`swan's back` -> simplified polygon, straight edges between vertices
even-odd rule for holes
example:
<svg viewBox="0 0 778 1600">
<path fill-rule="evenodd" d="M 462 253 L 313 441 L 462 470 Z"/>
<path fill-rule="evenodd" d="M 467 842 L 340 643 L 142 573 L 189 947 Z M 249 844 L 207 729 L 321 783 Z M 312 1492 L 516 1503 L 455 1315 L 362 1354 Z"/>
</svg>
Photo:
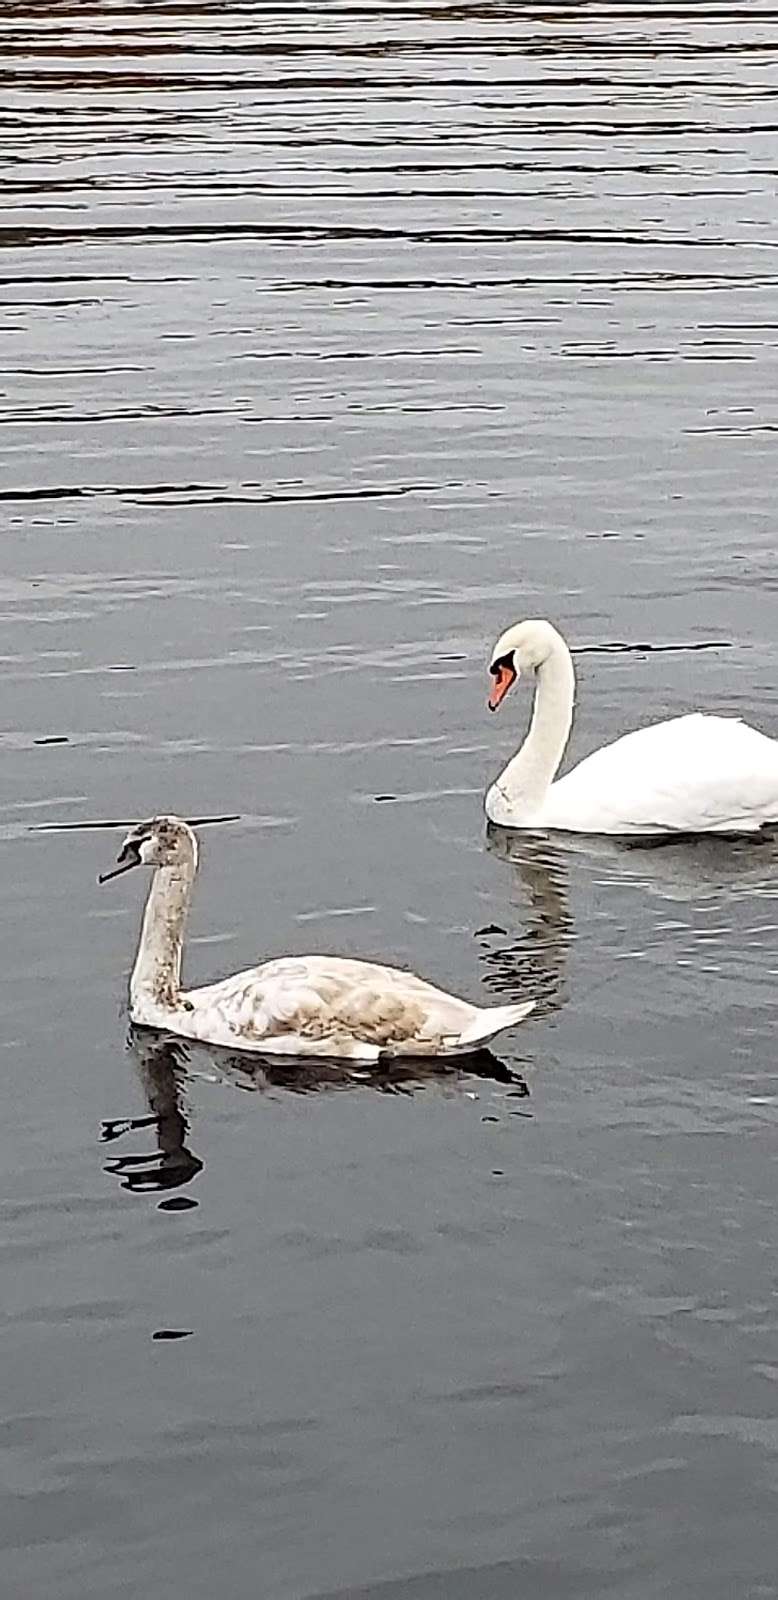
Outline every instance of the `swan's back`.
<svg viewBox="0 0 778 1600">
<path fill-rule="evenodd" d="M 570 773 L 552 785 L 543 806 L 542 825 L 576 831 L 641 835 L 668 832 L 751 832 L 778 818 L 778 743 L 738 719 L 694 713 L 628 733 L 584 759 Z"/>
<path fill-rule="evenodd" d="M 437 988 L 414 974 L 393 967 L 346 957 L 314 955 L 277 958 L 182 996 L 176 1025 L 187 1036 L 244 1049 L 290 1054 L 332 1055 L 370 1061 L 384 1054 L 448 1055 L 476 1048 L 497 1033 L 520 1022 L 535 1005 L 532 1001 L 504 1006 L 479 1007 Z"/>
</svg>

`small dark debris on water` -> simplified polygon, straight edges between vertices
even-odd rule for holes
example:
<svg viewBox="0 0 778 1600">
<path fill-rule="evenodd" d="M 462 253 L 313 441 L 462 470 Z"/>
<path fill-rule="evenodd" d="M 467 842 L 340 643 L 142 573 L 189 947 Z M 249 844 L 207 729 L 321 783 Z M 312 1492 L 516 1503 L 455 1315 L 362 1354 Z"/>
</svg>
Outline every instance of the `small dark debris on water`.
<svg viewBox="0 0 778 1600">
<path fill-rule="evenodd" d="M 193 1330 L 169 1329 L 161 1329 L 154 1332 L 152 1336 L 153 1341 L 173 1341 L 183 1339 L 192 1336 Z"/>
<path fill-rule="evenodd" d="M 493 935 L 507 935 L 507 930 L 496 923 L 492 923 L 476 930 L 475 931 L 474 937 L 483 937 Z"/>
<path fill-rule="evenodd" d="M 379 803 L 396 801 L 397 797 L 395 794 L 388 793 L 384 794 L 381 794 L 374 796 L 375 803 Z"/>
<path fill-rule="evenodd" d="M 60 745 L 69 743 L 69 738 L 63 735 L 61 736 L 46 736 L 34 739 L 33 743 L 37 746 Z"/>
<path fill-rule="evenodd" d="M 101 1142 L 110 1142 L 133 1130 L 157 1125 L 159 1120 L 156 1115 L 149 1115 L 144 1117 L 115 1119 L 104 1120 L 101 1125 Z"/>
<path fill-rule="evenodd" d="M 499 1176 L 504 1176 L 504 1169 L 492 1169 L 492 1175 Z"/>
<path fill-rule="evenodd" d="M 159 1203 L 158 1209 L 163 1211 L 172 1212 L 180 1212 L 192 1209 L 197 1208 L 198 1204 L 197 1200 L 182 1196 L 169 1198 Z"/>
<path fill-rule="evenodd" d="M 500 1119 L 496 1116 L 492 1115 L 484 1115 L 481 1119 L 482 1122 L 497 1123 Z"/>
</svg>

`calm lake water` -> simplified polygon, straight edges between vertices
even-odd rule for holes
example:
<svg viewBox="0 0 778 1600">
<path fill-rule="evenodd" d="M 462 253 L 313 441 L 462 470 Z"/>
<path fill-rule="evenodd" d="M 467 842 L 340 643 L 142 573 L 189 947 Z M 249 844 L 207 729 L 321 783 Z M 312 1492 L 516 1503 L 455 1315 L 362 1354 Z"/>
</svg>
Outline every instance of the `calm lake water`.
<svg viewBox="0 0 778 1600">
<path fill-rule="evenodd" d="M 695 706 L 743 714 L 778 736 L 776 522 L 778 399 L 778 9 L 772 4 L 338 4 L 5 0 L 0 16 L 3 741 L 1 975 L 3 1073 L 0 1543 L 5 1594 L 73 1600 L 558 1600 L 747 1600 L 778 1595 L 778 1282 L 776 1278 L 778 847 L 709 842 L 652 850 L 485 838 L 480 796 L 525 727 L 526 697 L 487 718 L 485 658 L 495 634 L 523 615 L 550 615 L 580 651 L 575 755 L 638 723 Z M 124 989 L 140 916 L 141 882 L 95 886 L 120 837 L 104 830 L 38 831 L 44 825 L 138 818 L 160 809 L 241 819 L 206 831 L 187 971 L 194 982 L 287 950 L 336 950 L 404 962 L 474 998 L 540 996 L 537 1015 L 471 1074 L 426 1080 L 251 1076 L 239 1063 L 125 1042 Z"/>
</svg>

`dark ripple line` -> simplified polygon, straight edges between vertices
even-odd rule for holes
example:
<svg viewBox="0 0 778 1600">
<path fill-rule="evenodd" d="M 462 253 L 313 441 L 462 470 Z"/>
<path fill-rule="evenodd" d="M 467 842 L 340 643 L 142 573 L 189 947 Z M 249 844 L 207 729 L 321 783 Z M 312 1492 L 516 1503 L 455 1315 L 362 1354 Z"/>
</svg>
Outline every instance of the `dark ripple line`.
<svg viewBox="0 0 778 1600">
<path fill-rule="evenodd" d="M 778 423 L 762 423 L 749 426 L 711 426 L 689 427 L 682 430 L 685 434 L 694 435 L 714 435 L 732 437 L 747 437 L 752 435 L 778 433 Z"/>
<path fill-rule="evenodd" d="M 56 486 L 40 488 L 0 490 L 0 502 L 20 502 L 58 499 L 99 498 L 103 496 L 123 498 L 145 497 L 152 504 L 246 504 L 318 502 L 402 497 L 418 493 L 438 493 L 456 486 L 452 484 L 418 484 L 378 486 L 357 489 L 337 488 L 297 493 L 281 493 L 270 491 L 253 495 L 232 493 L 222 486 L 202 484 L 172 485 L 86 486 Z M 187 497 L 181 500 L 152 499 L 163 495 Z"/>
<path fill-rule="evenodd" d="M 429 93 L 430 81 L 427 76 L 381 76 L 376 74 L 347 77 L 334 72 L 265 77 L 248 72 L 233 76 L 218 71 L 190 73 L 129 72 L 108 67 L 101 69 L 35 70 L 35 88 L 51 91 L 81 89 L 150 91 L 163 94 L 179 91 L 212 95 L 216 91 L 260 91 L 268 94 L 328 90 L 344 94 L 381 91 L 384 104 L 397 100 L 422 100 Z M 561 90 L 605 90 L 610 95 L 625 84 L 625 80 L 608 74 L 527 77 L 491 76 L 486 70 L 483 75 L 435 76 L 435 90 L 450 88 L 493 92 L 523 90 L 522 110 L 579 108 L 581 104 L 581 93 L 562 100 Z M 663 77 L 654 86 L 655 95 L 694 91 L 707 85 L 701 73 L 691 76 Z M 30 87 L 30 69 L 0 69 L 0 85 Z M 752 100 L 774 98 L 778 90 L 754 84 Z M 736 80 L 721 80 L 719 90 L 736 87 Z M 57 56 L 67 54 L 58 43 Z M 553 93 L 553 98 L 542 94 L 543 89 Z"/>
<path fill-rule="evenodd" d="M 32 407 L 26 411 L 18 411 L 5 415 L 0 414 L 0 426 L 93 425 L 128 420 L 154 421 L 161 418 L 174 419 L 185 417 L 194 418 L 235 417 L 236 413 L 229 406 L 195 409 L 178 406 L 165 407 L 149 403 L 145 406 L 102 412 L 89 412 L 82 408 L 78 410 L 50 412 Z M 128 369 L 106 369 L 107 370 L 143 371 L 143 368 Z"/>
<path fill-rule="evenodd" d="M 672 290 L 689 287 L 726 290 L 734 286 L 760 289 L 773 287 L 778 281 L 778 274 L 767 272 L 701 272 L 678 270 L 625 270 L 604 274 L 573 272 L 566 276 L 460 277 L 421 276 L 413 278 L 346 278 L 324 277 L 279 280 L 267 284 L 251 280 L 257 294 L 298 294 L 313 291 L 425 291 L 429 289 L 474 290 L 571 288 L 580 286 L 620 290 Z M 93 284 L 113 280 L 108 273 L 96 271 L 88 274 L 58 274 L 30 276 L 24 273 L 0 279 L 0 286 L 47 285 L 66 282 Z M 197 281 L 195 277 L 175 275 L 156 277 L 137 272 L 117 280 L 131 284 L 167 285 Z M 41 300 L 21 303 L 45 307 L 53 302 Z M 84 299 L 74 299 L 63 304 L 85 304 Z M 12 308 L 21 302 L 2 302 Z"/>
<path fill-rule="evenodd" d="M 87 246 L 94 243 L 118 241 L 153 242 L 215 240 L 230 238 L 270 239 L 290 243 L 301 241 L 327 243 L 336 240 L 391 240 L 436 244 L 465 244 L 485 242 L 519 243 L 530 240 L 555 243 L 649 245 L 701 249 L 776 248 L 778 240 L 743 240 L 731 238 L 710 239 L 657 233 L 625 233 L 615 229 L 514 228 L 502 227 L 460 228 L 435 230 L 345 225 L 225 223 L 214 224 L 148 224 L 138 227 L 114 225 L 91 228 L 0 227 L 0 248 L 52 246 L 71 243 Z"/>
<path fill-rule="evenodd" d="M 159 286 L 174 283 L 197 283 L 199 278 L 195 275 L 148 277 L 135 273 L 116 274 L 106 271 L 84 273 L 75 271 L 67 273 L 50 272 L 38 275 L 32 274 L 0 276 L 0 287 L 16 287 L 20 285 L 84 284 L 109 283 L 135 284 L 142 282 L 152 285 Z"/>
<path fill-rule="evenodd" d="M 602 653 L 681 653 L 733 648 L 733 641 L 725 640 L 707 640 L 702 641 L 662 644 L 643 642 L 624 642 L 620 641 L 606 642 L 590 645 L 571 647 L 571 653 L 575 655 Z"/>
<path fill-rule="evenodd" d="M 53 822 L 28 826 L 27 832 L 58 833 L 74 831 L 103 830 L 134 827 L 142 819 L 132 818 L 128 819 L 110 819 L 84 820 L 76 822 L 58 823 Z M 219 815 L 189 818 L 184 819 L 190 826 L 195 827 L 224 824 L 241 820 L 241 814 L 226 814 Z"/>
<path fill-rule="evenodd" d="M 312 290 L 422 290 L 442 288 L 471 290 L 520 289 L 568 289 L 572 286 L 636 290 L 699 287 L 728 289 L 734 286 L 766 288 L 778 284 L 778 275 L 771 273 L 720 273 L 658 270 L 654 272 L 624 270 L 611 274 L 573 273 L 565 277 L 516 276 L 508 278 L 441 278 L 435 277 L 401 278 L 326 278 L 287 280 L 257 287 L 257 292 L 275 295 L 281 293 L 300 293 Z M 137 282 L 150 281 L 139 276 Z"/>
<path fill-rule="evenodd" d="M 24 366 L 0 367 L 0 376 L 44 376 L 48 378 L 55 376 L 64 376 L 68 377 L 86 375 L 124 374 L 128 373 L 139 374 L 153 370 L 148 366 L 124 364 L 101 366 L 73 366 L 59 367 L 43 365 L 35 367 Z M 82 304 L 87 303 L 79 300 L 74 302 L 63 302 L 67 304 Z M 40 305 L 40 301 L 34 301 L 27 304 Z"/>
<path fill-rule="evenodd" d="M 332 40 L 320 32 L 311 40 L 277 36 L 267 39 L 252 30 L 246 40 L 233 44 L 223 38 L 219 40 L 219 51 L 225 54 L 251 54 L 260 57 L 283 57 L 330 54 L 342 58 L 368 59 L 418 55 L 426 59 L 433 54 L 463 54 L 488 61 L 496 54 L 515 53 L 518 43 L 528 57 L 557 59 L 580 51 L 581 39 L 574 33 L 545 39 L 513 33 L 486 36 L 479 34 L 456 36 L 447 34 L 389 37 L 353 42 L 339 35 Z M 655 40 L 623 33 L 594 36 L 594 53 L 606 57 L 656 60 L 657 55 L 682 58 L 738 54 L 770 54 L 778 50 L 778 41 L 760 38 L 718 41 L 670 37 L 658 51 Z M 440 22 L 482 20 L 486 9 L 483 5 L 397 11 L 404 18 Z M 705 6 L 705 25 L 726 25 L 738 20 L 753 25 L 776 21 L 774 15 L 727 8 L 717 12 Z M 635 20 L 635 10 L 588 12 L 586 21 L 600 24 Z M 654 5 L 653 11 L 660 20 L 700 21 L 700 12 L 690 9 L 663 10 Z M 375 21 L 377 13 L 369 8 L 343 10 L 327 7 L 330 15 Z M 200 48 L 190 34 L 191 18 L 187 19 L 182 53 L 199 53 Z M 40 54 L 51 54 L 53 35 L 43 36 L 44 45 L 50 39 L 49 49 L 40 50 L 41 35 L 22 35 L 22 43 L 38 45 Z M 501 7 L 488 7 L 487 18 L 512 16 L 513 12 Z M 206 55 L 213 52 L 212 37 L 206 36 L 201 49 Z M 155 14 L 175 15 L 174 11 L 155 7 Z M 164 41 L 169 54 L 176 50 L 173 41 Z M 250 21 L 256 21 L 253 7 L 246 11 Z M 232 13 L 244 10 L 233 2 Z M 30 13 L 27 6 L 20 13 L 23 18 Z M 5 0 L 6 15 L 12 1 Z M 130 35 L 131 46 L 139 36 Z M 562 16 L 569 16 L 566 6 Z"/>
</svg>

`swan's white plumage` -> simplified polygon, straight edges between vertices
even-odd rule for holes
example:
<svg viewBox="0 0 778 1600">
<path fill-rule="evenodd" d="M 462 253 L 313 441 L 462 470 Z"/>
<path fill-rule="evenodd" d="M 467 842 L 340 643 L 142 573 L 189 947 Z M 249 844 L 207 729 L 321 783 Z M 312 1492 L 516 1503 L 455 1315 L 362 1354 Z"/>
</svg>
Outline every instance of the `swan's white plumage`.
<svg viewBox="0 0 778 1600">
<path fill-rule="evenodd" d="M 506 656 L 506 642 L 518 636 L 517 654 L 526 648 L 521 630 L 545 629 L 542 658 L 529 663 L 539 676 L 533 726 L 521 750 L 486 795 L 487 816 L 500 826 L 639 836 L 685 833 L 752 833 L 778 820 L 778 742 L 735 718 L 693 713 L 628 733 L 585 758 L 564 777 L 551 782 L 565 744 L 572 715 L 572 663 L 562 638 L 548 623 L 526 623 L 507 631 L 496 648 L 495 660 Z M 557 759 L 546 762 L 542 748 L 533 760 L 531 746 L 534 738 L 539 745 L 545 729 Z M 564 651 L 571 689 L 568 704 L 561 670 L 558 683 L 552 682 L 556 661 L 561 668 Z"/>
<path fill-rule="evenodd" d="M 627 734 L 581 761 L 570 773 L 552 785 L 545 806 L 547 825 L 574 831 L 621 833 L 754 831 L 778 817 L 778 743 L 737 719 L 694 713 Z"/>
<path fill-rule="evenodd" d="M 477 1050 L 502 1031 L 522 1021 L 534 1007 L 535 1001 L 488 1007 L 473 1005 L 401 969 L 339 956 L 313 955 L 276 958 L 204 987 L 185 991 L 180 986 L 183 931 L 197 865 L 197 843 L 191 829 L 177 817 L 162 817 L 139 825 L 128 835 L 119 858 L 119 873 L 142 863 L 154 868 L 137 955 L 130 982 L 130 1012 L 133 1023 L 166 1030 L 181 1037 L 243 1051 L 376 1062 L 380 1057 L 410 1055 L 445 1057 Z"/>
</svg>

